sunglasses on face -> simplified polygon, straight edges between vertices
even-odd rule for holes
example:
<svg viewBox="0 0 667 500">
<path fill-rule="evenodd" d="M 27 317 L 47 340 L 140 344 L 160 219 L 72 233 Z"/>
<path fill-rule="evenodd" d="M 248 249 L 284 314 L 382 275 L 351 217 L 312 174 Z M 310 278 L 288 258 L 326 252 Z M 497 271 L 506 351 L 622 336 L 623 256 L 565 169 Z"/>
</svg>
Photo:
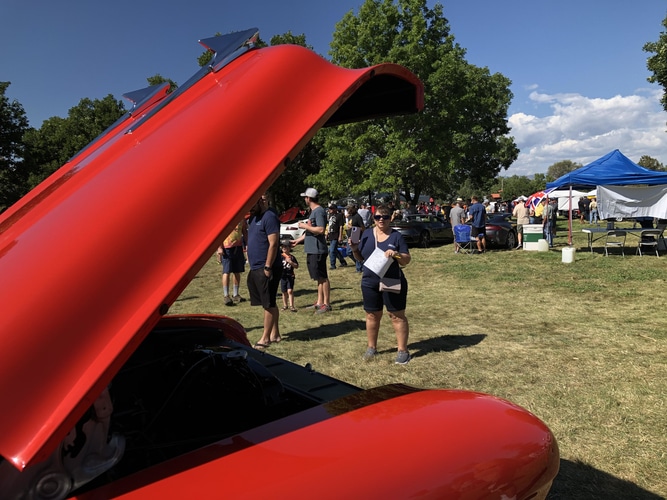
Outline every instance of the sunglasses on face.
<svg viewBox="0 0 667 500">
<path fill-rule="evenodd" d="M 391 217 L 391 215 L 374 215 L 374 219 L 378 221 L 381 220 L 389 220 Z"/>
</svg>

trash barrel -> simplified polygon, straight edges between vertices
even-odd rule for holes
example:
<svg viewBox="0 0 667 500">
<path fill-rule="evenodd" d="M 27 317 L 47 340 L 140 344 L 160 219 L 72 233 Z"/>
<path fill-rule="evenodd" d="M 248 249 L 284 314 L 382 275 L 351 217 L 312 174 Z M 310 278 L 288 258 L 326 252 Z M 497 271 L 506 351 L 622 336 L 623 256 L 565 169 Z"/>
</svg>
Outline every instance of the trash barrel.
<svg viewBox="0 0 667 500">
<path fill-rule="evenodd" d="M 575 258 L 575 248 L 573 247 L 566 247 L 562 249 L 562 262 L 565 263 L 570 263 L 574 262 Z"/>
</svg>

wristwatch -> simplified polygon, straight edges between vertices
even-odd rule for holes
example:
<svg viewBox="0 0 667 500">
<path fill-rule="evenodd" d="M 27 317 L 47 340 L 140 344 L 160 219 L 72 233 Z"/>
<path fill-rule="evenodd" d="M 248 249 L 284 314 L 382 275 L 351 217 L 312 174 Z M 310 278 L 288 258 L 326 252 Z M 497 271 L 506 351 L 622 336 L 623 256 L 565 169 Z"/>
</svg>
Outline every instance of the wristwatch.
<svg viewBox="0 0 667 500">
<path fill-rule="evenodd" d="M 268 266 L 264 266 L 264 270 L 267 271 L 271 271 L 272 269 L 272 268 Z"/>
</svg>

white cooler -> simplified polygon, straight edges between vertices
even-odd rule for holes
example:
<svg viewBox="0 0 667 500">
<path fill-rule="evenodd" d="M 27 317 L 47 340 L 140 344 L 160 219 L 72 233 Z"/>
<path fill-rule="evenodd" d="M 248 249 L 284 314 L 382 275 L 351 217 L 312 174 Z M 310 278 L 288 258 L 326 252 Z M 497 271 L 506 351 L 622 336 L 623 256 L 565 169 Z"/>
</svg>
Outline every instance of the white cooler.
<svg viewBox="0 0 667 500">
<path fill-rule="evenodd" d="M 542 224 L 524 224 L 523 227 L 523 249 L 531 251 L 538 251 L 538 241 L 544 238 L 543 232 L 543 228 Z"/>
</svg>

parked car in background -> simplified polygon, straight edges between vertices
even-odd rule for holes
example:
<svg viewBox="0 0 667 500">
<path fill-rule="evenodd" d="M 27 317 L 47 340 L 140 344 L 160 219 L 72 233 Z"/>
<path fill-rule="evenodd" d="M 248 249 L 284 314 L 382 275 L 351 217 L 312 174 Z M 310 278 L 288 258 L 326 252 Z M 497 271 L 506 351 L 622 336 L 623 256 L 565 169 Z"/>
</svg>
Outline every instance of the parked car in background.
<svg viewBox="0 0 667 500">
<path fill-rule="evenodd" d="M 305 230 L 298 227 L 298 222 L 307 222 L 308 218 L 295 220 L 280 224 L 280 240 L 293 240 L 297 239 L 302 236 Z"/>
<path fill-rule="evenodd" d="M 512 220 L 512 214 L 508 213 L 496 213 L 487 215 L 486 226 L 486 235 L 487 245 L 501 248 L 514 249 L 517 244 L 517 235 L 516 222 Z"/>
<path fill-rule="evenodd" d="M 340 69 L 306 48 L 290 44 L 256 49 L 257 29 L 202 40 L 216 55 L 194 77 L 168 95 L 169 84 L 152 87 L 138 105 L 89 146 L 0 215 L 0 368 L 0 497 L 5 500 L 216 498 L 502 498 L 544 500 L 559 469 L 558 443 L 546 424 L 518 405 L 490 395 L 461 390 L 418 389 L 401 383 L 365 389 L 317 372 L 309 363 L 298 365 L 252 347 L 243 326 L 229 317 L 209 314 L 169 315 L 169 311 L 242 214 L 247 213 L 319 127 L 415 112 L 423 108 L 423 86 L 416 76 L 395 63 L 357 69 Z M 320 326 L 313 321 L 314 339 Z"/>
<path fill-rule="evenodd" d="M 302 219 L 306 214 L 306 210 L 302 208 L 296 207 L 291 207 L 279 214 L 279 221 L 282 223 L 287 223 L 298 219 Z"/>
<path fill-rule="evenodd" d="M 412 214 L 400 219 L 395 219 L 390 226 L 400 232 L 409 245 L 418 245 L 423 247 L 427 247 L 433 242 L 453 242 L 454 237 L 451 224 L 442 217 L 435 215 Z"/>
</svg>

